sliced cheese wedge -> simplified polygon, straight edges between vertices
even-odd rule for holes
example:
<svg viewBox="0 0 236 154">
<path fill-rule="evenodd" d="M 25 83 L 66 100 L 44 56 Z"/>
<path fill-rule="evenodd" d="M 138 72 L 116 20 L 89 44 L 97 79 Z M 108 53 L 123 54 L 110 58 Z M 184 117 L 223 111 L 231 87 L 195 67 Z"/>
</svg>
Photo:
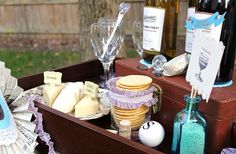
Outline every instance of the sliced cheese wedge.
<svg viewBox="0 0 236 154">
<path fill-rule="evenodd" d="M 68 83 L 58 96 L 52 106 L 52 108 L 53 108 L 65 113 L 69 113 L 73 111 L 74 109 L 75 104 L 83 97 L 83 92 L 84 84 L 81 82 L 76 82 L 74 83 Z"/>
<path fill-rule="evenodd" d="M 52 107 L 52 105 L 54 102 L 56 98 L 62 90 L 64 87 L 63 85 L 53 85 L 45 84 L 43 87 L 43 97 L 48 106 Z"/>
<path fill-rule="evenodd" d="M 96 114 L 96 113 L 99 109 L 99 103 L 97 99 L 91 99 L 93 98 L 89 95 L 86 95 L 83 99 L 76 104 L 75 109 L 75 117 L 84 117 Z"/>
</svg>

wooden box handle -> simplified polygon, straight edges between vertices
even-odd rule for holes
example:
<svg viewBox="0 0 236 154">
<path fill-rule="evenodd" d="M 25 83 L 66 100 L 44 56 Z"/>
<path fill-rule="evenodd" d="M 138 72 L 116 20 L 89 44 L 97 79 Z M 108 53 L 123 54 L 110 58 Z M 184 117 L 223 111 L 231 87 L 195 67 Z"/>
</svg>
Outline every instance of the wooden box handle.
<svg viewBox="0 0 236 154">
<path fill-rule="evenodd" d="M 232 141 L 233 147 L 236 147 L 236 121 L 233 122 L 232 133 Z"/>
</svg>

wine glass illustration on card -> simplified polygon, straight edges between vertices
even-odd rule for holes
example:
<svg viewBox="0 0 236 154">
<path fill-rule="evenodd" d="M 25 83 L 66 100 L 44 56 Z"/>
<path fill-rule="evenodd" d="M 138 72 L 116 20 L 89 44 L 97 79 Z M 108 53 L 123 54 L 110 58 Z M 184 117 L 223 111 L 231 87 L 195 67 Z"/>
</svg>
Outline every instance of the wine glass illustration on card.
<svg viewBox="0 0 236 154">
<path fill-rule="evenodd" d="M 209 59 L 209 57 L 207 53 L 205 52 L 201 52 L 199 58 L 199 65 L 200 69 L 199 73 L 196 73 L 195 76 L 196 77 L 198 81 L 203 82 L 203 80 L 201 76 L 201 74 L 202 70 L 203 70 L 207 67 Z"/>
</svg>

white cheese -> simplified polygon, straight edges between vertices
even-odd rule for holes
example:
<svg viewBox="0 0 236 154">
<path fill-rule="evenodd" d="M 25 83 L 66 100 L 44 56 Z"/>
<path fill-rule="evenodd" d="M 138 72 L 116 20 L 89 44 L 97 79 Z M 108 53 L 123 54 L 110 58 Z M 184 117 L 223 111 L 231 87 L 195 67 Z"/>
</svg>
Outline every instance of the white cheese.
<svg viewBox="0 0 236 154">
<path fill-rule="evenodd" d="M 43 97 L 45 101 L 48 105 L 49 106 L 51 107 L 54 102 L 56 98 L 59 94 L 63 88 L 65 86 L 61 85 L 53 85 L 47 84 L 43 86 Z"/>
<path fill-rule="evenodd" d="M 85 81 L 84 88 L 84 93 L 89 95 L 93 97 L 94 98 L 96 98 L 98 93 L 99 86 L 98 85 L 94 83 L 89 81 Z"/>
<path fill-rule="evenodd" d="M 83 97 L 84 89 L 83 91 L 84 86 L 82 82 L 78 82 L 74 83 L 68 83 L 56 99 L 52 106 L 52 108 L 53 108 L 65 113 L 69 113 L 73 111 L 74 109 L 75 104 Z"/>
<path fill-rule="evenodd" d="M 99 109 L 99 103 L 97 99 L 91 99 L 93 98 L 89 95 L 86 95 L 83 99 L 76 104 L 75 109 L 75 117 L 84 117 L 96 114 L 96 113 Z"/>
</svg>

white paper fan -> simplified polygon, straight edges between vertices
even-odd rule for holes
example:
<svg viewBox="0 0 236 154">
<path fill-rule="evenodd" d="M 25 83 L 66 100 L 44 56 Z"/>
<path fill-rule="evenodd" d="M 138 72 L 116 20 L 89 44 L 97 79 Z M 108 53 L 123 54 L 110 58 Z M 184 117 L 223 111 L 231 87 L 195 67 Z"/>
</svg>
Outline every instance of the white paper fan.
<svg viewBox="0 0 236 154">
<path fill-rule="evenodd" d="M 0 61 L 0 154 L 31 154 L 35 152 L 35 149 L 38 144 L 36 140 L 38 136 L 36 129 L 38 129 L 38 132 L 42 132 L 40 138 L 47 136 L 47 142 L 49 142 L 52 146 L 54 144 L 50 142 L 51 137 L 43 131 L 42 124 L 42 117 L 38 112 L 37 114 L 37 109 L 32 104 L 33 100 L 29 97 L 22 97 L 23 89 L 17 85 L 17 79 L 11 76 L 11 70 L 5 67 L 5 63 Z M 38 113 L 40 119 L 40 120 L 35 117 L 38 121 L 37 125 L 31 121 L 33 116 L 37 116 Z M 55 153 L 53 146 L 49 148 L 49 153 Z M 40 128 L 36 127 L 40 125 Z"/>
</svg>

